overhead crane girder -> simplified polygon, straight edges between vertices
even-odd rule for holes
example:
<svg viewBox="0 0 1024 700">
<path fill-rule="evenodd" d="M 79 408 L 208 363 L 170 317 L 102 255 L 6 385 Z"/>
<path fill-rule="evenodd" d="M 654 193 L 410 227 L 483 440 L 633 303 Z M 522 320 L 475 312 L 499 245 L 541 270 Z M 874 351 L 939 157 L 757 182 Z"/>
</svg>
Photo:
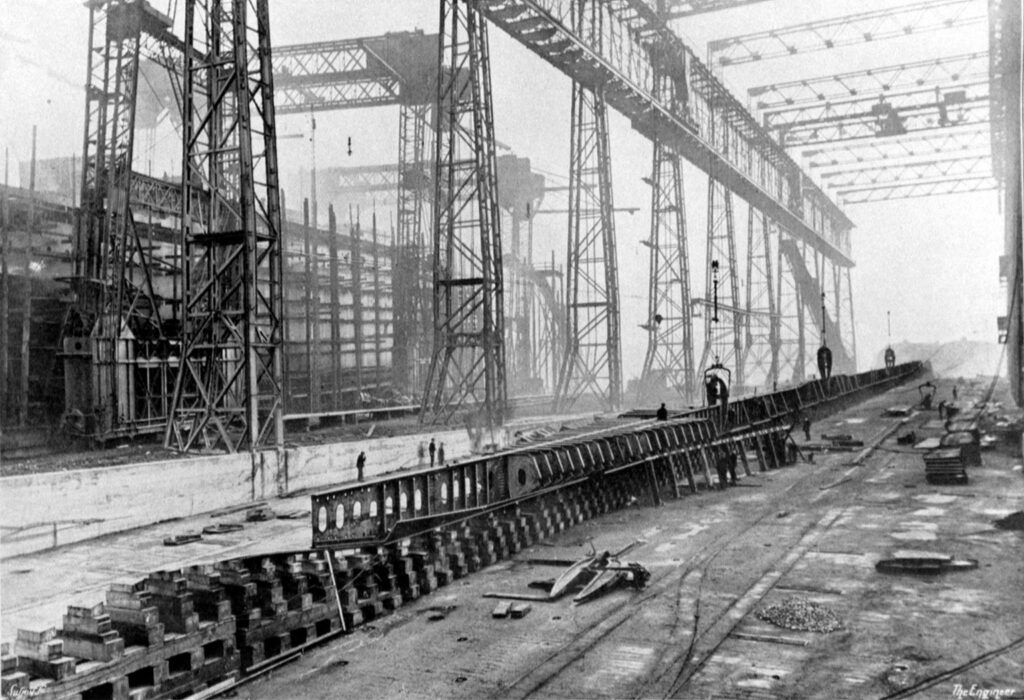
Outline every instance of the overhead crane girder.
<svg viewBox="0 0 1024 700">
<path fill-rule="evenodd" d="M 602 87 L 607 104 L 629 118 L 634 128 L 649 138 L 660 138 L 688 161 L 707 172 L 714 168 L 716 178 L 729 190 L 766 213 L 801 240 L 830 258 L 850 266 L 848 233 L 853 224 L 830 199 L 810 182 L 781 146 L 772 140 L 743 106 L 677 36 L 666 36 L 661 27 L 634 13 L 627 17 L 609 10 L 617 2 L 601 2 L 607 28 L 621 40 L 615 51 L 603 50 L 572 28 L 567 1 L 549 3 L 536 0 L 487 0 L 481 4 L 484 14 L 504 31 L 572 79 L 591 87 Z M 677 83 L 688 91 L 682 108 L 652 96 L 653 60 L 668 55 L 677 61 Z M 711 145 L 710 121 L 719 120 L 732 132 L 733 149 L 726 153 Z M 650 50 L 656 40 L 663 48 L 658 52 Z M 763 170 L 757 163 L 762 160 L 767 164 Z"/>
</svg>

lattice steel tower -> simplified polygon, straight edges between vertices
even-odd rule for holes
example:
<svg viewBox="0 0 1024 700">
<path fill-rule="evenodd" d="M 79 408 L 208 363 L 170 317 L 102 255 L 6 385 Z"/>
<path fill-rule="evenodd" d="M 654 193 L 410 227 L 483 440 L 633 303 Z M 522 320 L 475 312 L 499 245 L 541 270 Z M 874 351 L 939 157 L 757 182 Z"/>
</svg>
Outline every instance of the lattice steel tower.
<svg viewBox="0 0 1024 700">
<path fill-rule="evenodd" d="M 585 393 L 592 392 L 605 408 L 614 409 L 620 405 L 622 388 L 618 279 L 606 103 L 601 88 L 590 89 L 574 81 L 572 103 L 568 254 L 566 275 L 567 349 L 560 372 L 555 401 L 556 409 L 569 408 Z M 599 51 L 603 41 L 601 4 L 590 0 L 576 0 L 573 5 L 575 31 Z"/>
<path fill-rule="evenodd" d="M 743 387 L 745 379 L 743 369 L 743 311 L 740 307 L 739 281 L 738 277 L 732 194 L 726 185 L 718 180 L 713 173 L 709 175 L 708 208 L 706 298 L 709 304 L 713 295 L 712 284 L 712 265 L 717 264 L 719 281 L 717 310 L 715 316 L 709 313 L 709 307 L 705 306 L 705 344 L 700 367 L 702 373 L 710 366 L 717 362 L 734 371 L 734 387 Z M 723 152 L 728 152 L 728 128 L 716 129 L 717 119 L 712 128 L 713 144 Z M 717 130 L 720 134 L 717 139 L 713 138 Z"/>
<path fill-rule="evenodd" d="M 662 373 L 668 386 L 685 402 L 694 398 L 695 382 L 690 277 L 682 170 L 679 156 L 660 139 L 655 139 L 653 146 L 651 235 L 648 244 L 650 248 L 650 268 L 647 321 L 643 326 L 648 332 L 648 346 L 639 387 L 642 392 L 649 391 Z M 655 74 L 655 97 L 666 99 L 674 96 L 677 109 L 682 101 L 681 95 L 674 95 L 673 82 L 663 69 Z"/>
<path fill-rule="evenodd" d="M 429 105 L 401 103 L 399 129 L 398 211 L 394 267 L 394 343 L 392 353 L 392 363 L 395 383 L 403 391 L 417 396 L 423 387 L 423 362 L 430 354 L 432 316 L 424 276 L 425 266 L 424 213 L 424 190 L 427 180 L 425 155 L 428 130 Z"/>
<path fill-rule="evenodd" d="M 477 0 L 442 0 L 440 14 L 440 41 L 437 110 L 439 125 L 435 151 L 434 270 L 434 349 L 423 398 L 421 420 L 447 422 L 461 407 L 484 412 L 489 425 L 501 424 L 508 407 L 505 368 L 501 231 L 498 207 L 487 26 Z"/>
<path fill-rule="evenodd" d="M 768 389 L 778 380 L 779 360 L 779 319 L 776 309 L 770 242 L 770 233 L 773 225 L 765 214 L 751 205 L 748 210 L 748 231 L 746 281 L 746 313 L 743 319 L 744 331 L 744 345 L 742 359 L 743 375 L 750 386 L 761 386 Z"/>
<path fill-rule="evenodd" d="M 184 328 L 180 368 L 165 443 L 182 451 L 199 444 L 249 450 L 283 445 L 282 386 L 282 311 L 281 218 L 269 30 L 268 0 L 187 0 L 185 18 L 183 192 Z"/>
</svg>

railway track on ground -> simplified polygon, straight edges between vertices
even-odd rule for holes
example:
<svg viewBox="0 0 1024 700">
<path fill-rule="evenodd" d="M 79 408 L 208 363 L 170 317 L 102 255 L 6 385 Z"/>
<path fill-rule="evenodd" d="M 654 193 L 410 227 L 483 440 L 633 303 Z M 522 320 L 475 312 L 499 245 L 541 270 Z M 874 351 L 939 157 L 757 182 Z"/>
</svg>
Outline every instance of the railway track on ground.
<svg viewBox="0 0 1024 700">
<path fill-rule="evenodd" d="M 169 697 L 218 692 L 284 662 L 298 651 L 349 631 L 404 604 L 586 519 L 614 510 L 638 498 L 654 504 L 699 488 L 712 485 L 710 467 L 716 460 L 738 455 L 765 471 L 788 463 L 793 453 L 785 445 L 797 413 L 811 416 L 831 412 L 917 374 L 920 364 L 815 382 L 722 407 L 704 408 L 669 421 L 629 420 L 596 430 L 574 431 L 543 442 L 432 469 L 408 472 L 313 495 L 313 547 L 153 573 L 139 582 L 113 585 L 104 603 L 90 608 L 70 607 L 60 630 L 21 631 L 13 647 L 4 649 L 4 693 L 25 690 L 43 698 L 85 697 Z M 717 538 L 709 551 L 680 575 L 662 574 L 639 604 L 708 563 L 742 533 Z M 609 631 L 607 626 L 586 631 L 544 664 L 549 670 L 570 662 Z M 551 677 L 542 673 L 518 681 L 527 690 Z M 760 512 L 744 533 L 767 515 Z"/>
</svg>

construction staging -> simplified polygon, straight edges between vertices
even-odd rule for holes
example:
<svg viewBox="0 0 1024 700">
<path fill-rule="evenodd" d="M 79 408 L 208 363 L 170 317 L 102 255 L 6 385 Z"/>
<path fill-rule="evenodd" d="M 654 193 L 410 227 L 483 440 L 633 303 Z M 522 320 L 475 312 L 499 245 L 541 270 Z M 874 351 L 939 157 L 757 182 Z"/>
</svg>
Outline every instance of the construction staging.
<svg viewBox="0 0 1024 700">
<path fill-rule="evenodd" d="M 295 0 L 97 0 L 67 12 L 87 49 L 80 145 L 66 158 L 46 145 L 67 125 L 16 125 L 26 147 L 7 147 L 0 201 L 0 612 L 4 697 L 80 698 L 574 697 L 1024 697 L 1024 471 L 1024 235 L 1022 231 L 1021 4 L 1015 0 L 880 0 L 795 14 L 790 0 L 433 0 L 378 12 L 354 2 L 302 12 Z M 26 67 L 30 30 L 17 23 L 0 48 Z M 916 221 L 975 227 L 925 238 Z M 55 57 L 44 73 L 55 81 L 75 57 Z M 909 260 L 897 239 L 924 241 Z"/>
</svg>

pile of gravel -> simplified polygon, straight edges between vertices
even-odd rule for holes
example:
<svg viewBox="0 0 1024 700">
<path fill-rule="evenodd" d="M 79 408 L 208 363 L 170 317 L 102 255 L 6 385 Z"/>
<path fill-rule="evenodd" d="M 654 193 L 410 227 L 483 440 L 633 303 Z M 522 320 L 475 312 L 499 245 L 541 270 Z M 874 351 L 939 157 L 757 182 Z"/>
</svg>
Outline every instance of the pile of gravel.
<svg viewBox="0 0 1024 700">
<path fill-rule="evenodd" d="M 822 605 L 804 599 L 792 598 L 778 604 L 769 606 L 758 611 L 757 617 L 784 629 L 829 633 L 843 628 L 843 623 L 834 611 Z"/>
</svg>

